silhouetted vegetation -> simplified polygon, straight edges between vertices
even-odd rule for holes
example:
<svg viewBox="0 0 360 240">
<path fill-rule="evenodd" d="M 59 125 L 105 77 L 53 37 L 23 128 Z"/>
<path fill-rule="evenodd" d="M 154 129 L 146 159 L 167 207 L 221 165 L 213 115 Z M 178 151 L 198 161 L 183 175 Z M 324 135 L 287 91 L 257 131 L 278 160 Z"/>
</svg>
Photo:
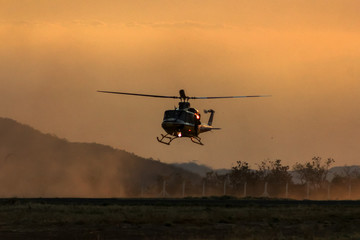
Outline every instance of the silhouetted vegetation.
<svg viewBox="0 0 360 240">
<path fill-rule="evenodd" d="M 305 164 L 300 163 L 296 163 L 293 168 L 296 173 L 297 173 L 301 183 L 308 183 L 312 184 L 312 186 L 316 188 L 320 188 L 321 186 L 327 182 L 327 175 L 330 167 L 333 162 L 334 164 L 334 159 L 330 158 L 329 158 L 324 162 L 323 162 L 321 157 L 313 157 L 312 161 L 304 163 Z"/>
</svg>

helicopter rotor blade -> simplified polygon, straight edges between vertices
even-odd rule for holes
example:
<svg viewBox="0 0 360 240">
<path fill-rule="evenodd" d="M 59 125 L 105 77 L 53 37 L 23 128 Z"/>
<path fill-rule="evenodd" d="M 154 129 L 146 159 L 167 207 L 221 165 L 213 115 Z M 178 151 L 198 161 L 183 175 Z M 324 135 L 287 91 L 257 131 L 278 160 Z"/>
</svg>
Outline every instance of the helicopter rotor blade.
<svg viewBox="0 0 360 240">
<path fill-rule="evenodd" d="M 271 97 L 271 95 L 249 95 L 247 96 L 227 96 L 211 97 L 189 97 L 189 99 L 221 99 L 238 98 L 243 98 L 260 97 Z"/>
<path fill-rule="evenodd" d="M 104 91 L 98 90 L 97 92 L 105 93 L 116 94 L 128 95 L 139 96 L 147 97 L 162 98 L 167 98 L 180 99 L 180 97 L 176 96 L 171 96 L 155 95 L 144 94 L 130 93 L 120 92 L 108 91 Z"/>
<path fill-rule="evenodd" d="M 173 96 L 155 95 L 147 94 L 131 93 L 123 92 L 109 91 L 105 91 L 99 90 L 96 92 L 115 94 L 127 95 L 140 96 L 147 97 L 162 98 L 166 98 L 179 99 L 183 101 L 191 99 L 222 99 L 239 98 L 243 98 L 262 97 L 271 97 L 271 95 L 255 95 L 235 96 L 226 96 L 206 97 L 192 97 L 186 96 L 185 92 L 182 88 L 179 92 L 179 96 Z"/>
</svg>

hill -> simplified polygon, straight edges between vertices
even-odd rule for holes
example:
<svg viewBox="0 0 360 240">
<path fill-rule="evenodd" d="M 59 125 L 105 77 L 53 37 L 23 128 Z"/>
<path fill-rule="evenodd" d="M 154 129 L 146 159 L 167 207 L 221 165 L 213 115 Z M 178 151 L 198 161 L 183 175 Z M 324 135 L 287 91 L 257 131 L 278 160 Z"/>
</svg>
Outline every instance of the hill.
<svg viewBox="0 0 360 240">
<path fill-rule="evenodd" d="M 197 163 L 197 161 L 190 161 L 192 162 L 178 163 L 173 163 L 172 165 L 183 169 L 188 171 L 199 175 L 203 177 L 205 177 L 208 172 L 215 172 L 219 174 L 226 174 L 230 172 L 232 170 L 228 169 L 214 169 L 206 165 Z"/>
<path fill-rule="evenodd" d="M 0 197 L 114 197 L 137 196 L 144 188 L 150 191 L 156 192 L 161 190 L 162 180 L 164 176 L 173 176 L 168 179 L 168 184 L 176 184 L 174 179 L 185 179 L 193 181 L 200 181 L 200 177 L 181 168 L 150 159 L 146 159 L 124 151 L 96 143 L 74 143 L 49 134 L 45 134 L 31 127 L 6 118 L 0 118 Z"/>
</svg>

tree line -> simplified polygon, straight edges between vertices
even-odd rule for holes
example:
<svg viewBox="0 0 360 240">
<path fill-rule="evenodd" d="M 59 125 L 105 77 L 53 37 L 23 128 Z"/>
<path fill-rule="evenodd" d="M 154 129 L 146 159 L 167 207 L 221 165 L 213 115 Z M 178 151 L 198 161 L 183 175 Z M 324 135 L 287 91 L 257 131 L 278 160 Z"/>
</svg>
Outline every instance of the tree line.
<svg viewBox="0 0 360 240">
<path fill-rule="evenodd" d="M 166 178 L 168 189 L 173 191 L 172 196 L 179 195 L 179 189 L 182 188 L 182 194 L 186 190 L 187 196 L 202 196 L 231 195 L 239 197 L 259 197 L 263 196 L 276 197 L 286 197 L 298 199 L 303 199 L 307 198 L 316 199 L 349 199 L 360 198 L 360 182 L 360 174 L 356 169 L 346 166 L 342 168 L 342 172 L 339 172 L 329 177 L 329 171 L 335 161 L 332 157 L 324 159 L 318 156 L 314 156 L 310 161 L 303 163 L 298 162 L 291 167 L 288 165 L 283 164 L 282 160 L 264 160 L 257 164 L 252 168 L 247 161 L 237 161 L 228 173 L 220 174 L 214 171 L 207 172 L 201 183 L 185 179 L 180 176 L 170 177 Z M 166 177 L 158 176 L 157 181 L 160 190 L 164 188 L 163 182 Z"/>
</svg>

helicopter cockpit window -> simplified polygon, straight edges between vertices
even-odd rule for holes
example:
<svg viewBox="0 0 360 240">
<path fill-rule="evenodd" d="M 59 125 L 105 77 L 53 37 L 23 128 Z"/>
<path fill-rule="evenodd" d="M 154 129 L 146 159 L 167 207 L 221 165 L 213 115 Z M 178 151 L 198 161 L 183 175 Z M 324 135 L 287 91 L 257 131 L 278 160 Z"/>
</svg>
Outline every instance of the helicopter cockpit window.
<svg viewBox="0 0 360 240">
<path fill-rule="evenodd" d="M 192 123 L 193 124 L 195 123 L 194 114 L 190 113 L 186 111 L 172 110 L 167 110 L 169 111 L 165 111 L 164 118 L 164 120 L 173 121 L 178 119 L 188 123 Z"/>
<path fill-rule="evenodd" d="M 185 111 L 178 111 L 178 119 L 179 119 L 186 122 L 187 118 L 187 112 Z"/>
<path fill-rule="evenodd" d="M 164 116 L 164 120 L 167 119 L 177 119 L 177 111 L 173 110 L 167 110 L 169 111 L 165 111 Z"/>
</svg>

